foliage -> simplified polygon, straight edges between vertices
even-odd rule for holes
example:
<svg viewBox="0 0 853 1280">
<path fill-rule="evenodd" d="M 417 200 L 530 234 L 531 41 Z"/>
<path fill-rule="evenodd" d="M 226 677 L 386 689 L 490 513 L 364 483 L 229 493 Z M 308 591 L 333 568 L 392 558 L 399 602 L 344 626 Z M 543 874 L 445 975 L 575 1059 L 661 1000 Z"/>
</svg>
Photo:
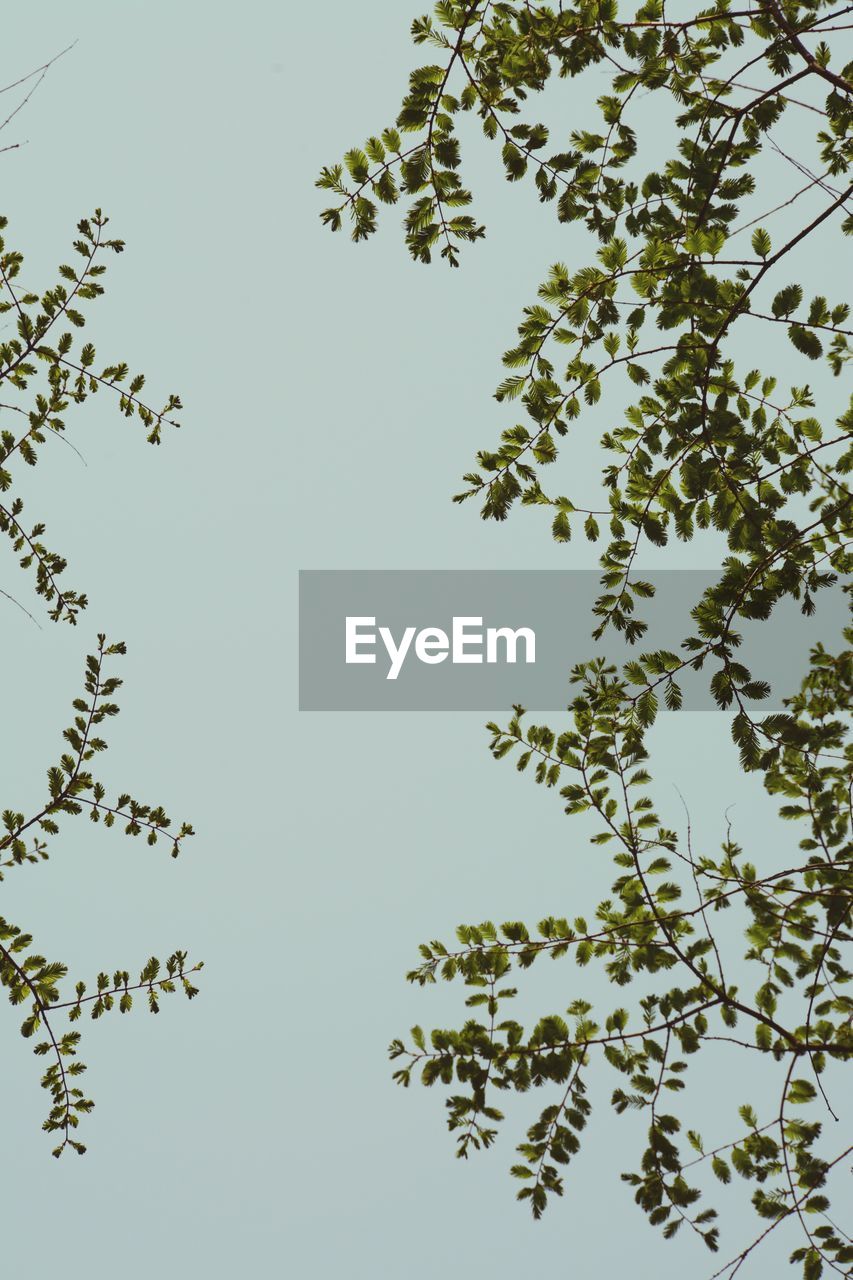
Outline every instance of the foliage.
<svg viewBox="0 0 853 1280">
<path fill-rule="evenodd" d="M 127 363 L 98 364 L 94 344 L 78 342 L 75 332 L 86 325 L 81 306 L 103 294 L 104 254 L 122 252 L 124 242 L 104 237 L 108 219 L 98 210 L 78 223 L 74 249 L 81 263 L 59 266 L 59 282 L 39 295 L 18 285 L 24 257 L 0 236 L 0 312 L 15 320 L 15 333 L 0 344 L 0 531 L 6 534 L 22 567 L 34 575 L 35 591 L 47 602 L 50 619 L 74 624 L 88 603 L 85 593 L 64 586 L 65 559 L 43 543 L 44 523 L 23 523 L 23 502 L 15 491 L 16 467 L 35 466 L 48 437 L 66 435 L 66 412 L 106 387 L 116 394 L 122 415 L 140 419 L 149 442 L 159 444 L 165 427 L 179 425 L 170 415 L 182 405 L 174 394 L 156 411 L 140 397 L 145 377 L 131 374 Z M 20 1032 L 27 1038 L 42 1034 L 33 1051 L 49 1060 L 40 1082 L 51 1098 L 44 1129 L 59 1136 L 56 1157 L 70 1147 L 82 1154 L 86 1147 L 75 1137 L 80 1118 L 94 1107 L 78 1085 L 86 1066 L 77 1058 L 80 1030 L 58 1030 L 58 1014 L 75 1023 L 86 1012 L 96 1019 L 117 1007 L 123 1015 L 132 1008 L 135 993 L 143 993 L 151 1012 L 157 1013 L 161 996 L 180 989 L 191 999 L 197 991 L 191 980 L 202 964 L 188 964 L 186 951 L 175 951 L 163 965 L 153 956 L 133 982 L 126 970 L 98 974 L 92 992 L 81 980 L 66 994 L 67 965 L 48 961 L 34 950 L 32 936 L 0 916 L 0 979 L 12 1004 L 26 1009 Z M 64 751 L 47 772 L 46 797 L 30 815 L 7 807 L 0 820 L 0 874 L 48 859 L 48 842 L 59 835 L 61 821 L 87 813 L 92 823 L 119 824 L 130 837 L 143 835 L 150 846 L 164 841 L 174 858 L 194 829 L 186 821 L 175 829 L 165 810 L 122 793 L 110 799 L 106 785 L 92 773 L 92 760 L 107 748 L 99 726 L 120 711 L 113 698 L 123 681 L 109 672 L 111 660 L 125 653 L 124 643 L 110 643 L 100 634 L 96 653 L 87 656 L 82 695 L 73 701 L 73 722 L 63 731 Z M 6 232 L 7 218 L 0 218 L 0 231 Z"/>
<path fill-rule="evenodd" d="M 182 406 L 179 398 L 171 394 L 160 409 L 155 411 L 139 397 L 146 379 L 140 372 L 132 376 L 125 361 L 99 366 L 93 343 L 76 344 L 74 331 L 85 327 L 85 317 L 78 305 L 103 295 L 104 253 L 122 253 L 125 242 L 103 236 L 108 221 L 98 209 L 93 216 L 79 221 L 73 249 L 84 260 L 76 266 L 63 263 L 59 268 L 60 282 L 40 295 L 15 286 L 24 261 L 21 252 L 8 249 L 0 234 L 0 314 L 11 314 L 15 320 L 16 336 L 0 343 L 0 388 L 14 399 L 0 406 L 1 415 L 16 414 L 24 420 L 18 433 L 7 427 L 0 432 L 0 493 L 12 495 L 0 504 L 0 530 L 8 536 L 23 568 L 34 571 L 36 590 L 51 605 L 50 618 L 74 623 L 80 610 L 86 606 L 86 596 L 61 584 L 67 561 L 41 542 L 46 527 L 41 522 L 29 527 L 22 522 L 23 501 L 13 493 L 13 463 L 36 466 L 41 448 L 50 434 L 65 435 L 64 414 L 72 404 L 81 404 L 104 387 L 117 390 L 120 410 L 126 417 L 138 416 L 146 430 L 148 442 L 160 444 L 164 426 L 179 426 L 169 415 Z M 0 232 L 6 231 L 7 219 L 0 216 Z"/>
<path fill-rule="evenodd" d="M 790 1256 L 809 1280 L 829 1270 L 851 1275 L 853 1244 L 830 1214 L 831 1181 L 851 1154 L 825 1126 L 833 1077 L 853 1051 L 844 944 L 851 942 L 850 729 L 851 652 L 815 649 L 800 692 L 781 714 L 757 715 L 770 686 L 737 660 L 738 619 L 768 619 L 785 596 L 811 614 L 817 592 L 849 576 L 853 398 L 818 416 L 815 393 L 804 381 L 783 392 L 776 372 L 745 365 L 742 351 L 757 332 L 777 338 L 784 367 L 822 366 L 841 384 L 850 364 L 850 308 L 845 298 L 810 294 L 796 264 L 804 244 L 853 234 L 853 76 L 847 7 L 817 0 L 679 6 L 677 18 L 658 0 L 629 13 L 612 0 L 576 0 L 557 6 L 443 0 L 411 30 L 440 60 L 414 71 L 396 124 L 322 171 L 317 185 L 336 196 L 323 221 L 362 242 L 376 231 L 381 206 L 405 201 L 404 240 L 414 260 L 428 263 L 435 252 L 456 267 L 463 247 L 484 234 L 463 181 L 459 121 L 467 113 L 498 146 L 508 182 L 532 179 L 539 200 L 594 241 L 592 259 L 576 268 L 557 262 L 524 313 L 495 399 L 522 404 L 525 420 L 506 427 L 496 448 L 481 451 L 456 500 L 478 499 L 485 519 L 506 520 L 516 504 L 549 510 L 554 539 L 568 544 L 578 529 L 603 549 L 594 636 L 613 626 L 635 643 L 647 629 L 637 610 L 652 589 L 633 574 L 639 550 L 702 537 L 726 546 L 719 581 L 695 604 L 692 633 L 615 671 L 596 660 L 578 667 L 569 728 L 525 727 L 520 706 L 507 726 L 490 725 L 492 751 L 560 791 L 569 814 L 591 813 L 599 822 L 593 845 L 610 845 L 618 875 L 592 926 L 583 918 L 462 926 L 454 949 L 431 941 L 411 981 L 462 980 L 475 1013 L 463 1026 L 392 1043 L 397 1079 L 447 1086 L 449 1123 L 461 1154 L 492 1143 L 501 1114 L 495 1094 L 541 1087 L 551 1098 L 519 1147 L 519 1195 L 539 1217 L 578 1149 L 592 1109 L 587 1085 L 602 1057 L 622 1078 L 611 1097 L 615 1110 L 647 1117 L 647 1140 L 638 1164 L 623 1174 L 644 1214 L 669 1238 L 685 1225 L 716 1251 L 720 1232 L 701 1175 L 751 1182 L 760 1233 L 716 1274 L 733 1276 L 780 1223 L 798 1222 L 804 1237 Z M 795 863 L 761 876 L 729 835 L 718 858 L 700 852 L 659 815 L 650 791 L 646 738 L 660 707 L 680 707 L 679 671 L 707 667 L 717 705 L 729 715 L 742 766 L 781 799 L 780 816 L 807 825 Z M 707 1143 L 674 1112 L 694 1054 L 720 1052 L 763 1055 L 767 1085 L 759 1108 L 743 1103 L 736 1135 Z M 581 999 L 525 1028 L 508 1013 L 513 975 L 545 955 L 601 965 L 615 987 L 639 984 L 634 1006 L 597 1013 Z M 600 504 L 545 492 L 545 475 L 603 396 L 608 407 Z M 561 82 L 560 95 L 588 125 L 559 136 L 528 105 L 554 80 Z M 757 174 L 764 155 L 777 156 L 797 178 L 773 208 L 763 207 Z M 720 912 L 741 909 L 748 950 L 724 937 Z M 659 103 L 653 119 L 642 99 Z"/>
</svg>

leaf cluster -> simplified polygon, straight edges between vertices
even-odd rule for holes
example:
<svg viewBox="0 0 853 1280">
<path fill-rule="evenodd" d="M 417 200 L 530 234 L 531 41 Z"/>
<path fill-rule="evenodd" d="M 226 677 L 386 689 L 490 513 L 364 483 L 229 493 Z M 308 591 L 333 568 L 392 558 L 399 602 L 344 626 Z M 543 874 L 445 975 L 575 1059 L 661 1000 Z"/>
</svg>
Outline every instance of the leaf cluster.
<svg viewBox="0 0 853 1280">
<path fill-rule="evenodd" d="M 851 1238 L 830 1214 L 831 1185 L 850 1160 L 818 1115 L 835 1115 L 828 1083 L 852 1054 L 849 960 L 851 916 L 850 649 L 814 649 L 800 691 L 779 714 L 758 714 L 770 685 L 739 659 L 741 621 L 772 623 L 779 602 L 791 598 L 810 616 L 819 592 L 850 577 L 853 401 L 848 387 L 834 409 L 818 408 L 808 371 L 823 367 L 841 387 L 850 369 L 850 304 L 843 291 L 831 298 L 811 288 L 797 256 L 809 242 L 840 257 L 853 230 L 853 78 L 844 8 L 824 0 L 771 0 L 746 8 L 731 1 L 674 7 L 650 0 L 633 10 L 609 0 L 573 0 L 560 6 L 444 0 L 411 28 L 434 61 L 414 71 L 395 127 L 322 172 L 318 185 L 336 196 L 323 221 L 363 242 L 376 233 L 381 207 L 405 203 L 404 238 L 412 257 L 427 263 L 436 244 L 451 263 L 484 229 L 469 214 L 457 229 L 445 210 L 454 192 L 469 206 L 457 123 L 464 114 L 477 118 L 510 183 L 530 182 L 539 201 L 588 233 L 588 260 L 554 264 L 523 314 L 494 399 L 518 410 L 493 447 L 480 451 L 455 501 L 478 500 L 483 518 L 505 521 L 517 506 L 546 509 L 554 540 L 569 545 L 578 533 L 600 546 L 601 591 L 594 609 L 594 639 L 613 626 L 634 644 L 647 633 L 641 607 L 654 589 L 635 574 L 638 556 L 699 538 L 724 547 L 718 580 L 695 602 L 690 631 L 614 670 L 597 659 L 578 668 L 568 728 L 525 724 L 520 706 L 505 727 L 489 724 L 492 753 L 561 795 L 568 814 L 597 818 L 593 847 L 610 846 L 617 871 L 611 894 L 588 919 L 554 915 L 533 929 L 519 921 L 462 926 L 455 945 L 425 943 L 412 982 L 461 981 L 470 991 L 464 1025 L 392 1042 L 396 1080 L 445 1086 L 458 1154 L 491 1145 L 502 1117 L 495 1094 L 544 1088 L 550 1099 L 528 1131 L 512 1171 L 536 1217 L 563 1187 L 563 1169 L 578 1152 L 601 1059 L 621 1077 L 610 1098 L 617 1113 L 645 1117 L 647 1138 L 637 1164 L 623 1173 L 642 1212 L 667 1238 L 687 1230 L 716 1252 L 721 1233 L 708 1185 L 750 1182 L 760 1234 L 716 1274 L 734 1276 L 780 1223 L 797 1223 L 805 1239 L 790 1257 L 808 1280 L 829 1270 L 853 1275 Z M 659 713 L 682 706 L 681 675 L 705 669 L 718 709 L 728 715 L 741 766 L 780 799 L 780 817 L 806 828 L 795 864 L 780 855 L 771 874 L 760 876 L 730 835 L 714 857 L 657 813 L 646 740 Z M 773 1079 L 758 1111 L 743 1102 L 735 1135 L 707 1145 L 677 1112 L 691 1060 L 698 1053 L 763 1054 Z M 514 975 L 547 955 L 601 966 L 614 988 L 627 988 L 643 974 L 652 994 L 600 1014 L 578 999 L 527 1028 L 510 1015 Z M 548 482 L 600 401 L 607 406 L 600 493 L 589 497 Z M 560 133 L 530 106 L 553 81 L 578 81 L 583 109 Z M 792 179 L 784 203 L 767 208 L 758 176 L 766 154 L 782 159 Z M 654 94 L 678 131 L 665 158 L 639 103 Z M 759 330 L 777 340 L 781 370 L 753 367 L 744 353 Z M 739 914 L 747 949 L 735 959 L 715 923 L 725 911 Z"/>
<path fill-rule="evenodd" d="M 86 324 L 83 307 L 103 294 L 104 254 L 122 252 L 123 242 L 105 237 L 106 217 L 99 210 L 79 223 L 74 246 L 78 265 L 61 264 L 58 283 L 39 294 L 22 284 L 23 255 L 0 238 L 0 313 L 12 321 L 13 334 L 0 342 L 0 532 L 6 534 L 22 568 L 34 571 L 36 593 L 47 602 L 51 620 L 74 623 L 88 602 L 86 594 L 64 586 L 65 559 L 43 543 L 44 523 L 23 523 L 24 503 L 14 490 L 23 467 L 34 467 L 50 437 L 66 438 L 66 413 L 102 390 L 114 395 L 122 415 L 141 420 L 148 442 L 159 445 L 165 426 L 179 426 L 171 415 L 182 406 L 179 397 L 171 394 L 156 411 L 141 396 L 146 378 L 123 362 L 101 365 L 92 342 L 80 343 L 78 333 Z M 96 1020 L 116 1008 L 127 1014 L 138 995 L 155 1014 L 163 997 L 181 989 L 188 999 L 198 994 L 192 978 L 203 966 L 178 949 L 163 963 L 153 956 L 132 980 L 127 970 L 99 973 L 91 991 L 82 980 L 67 989 L 68 966 L 35 952 L 31 934 L 0 916 L 0 980 L 11 1004 L 25 1011 L 20 1033 L 27 1039 L 40 1035 L 33 1052 L 48 1062 L 40 1080 L 51 1101 L 43 1129 L 59 1138 L 52 1154 L 87 1150 L 76 1135 L 81 1118 L 94 1108 L 78 1082 L 86 1067 L 78 1058 L 79 1030 L 60 1030 L 60 1019 L 76 1022 L 86 1013 Z M 9 804 L 0 814 L 0 875 L 48 860 L 50 847 L 68 821 L 86 813 L 93 824 L 121 827 L 128 837 L 144 837 L 149 847 L 163 842 L 174 858 L 194 832 L 188 821 L 175 825 L 162 805 L 139 800 L 129 791 L 113 792 L 95 770 L 107 746 L 104 727 L 120 710 L 114 698 L 123 681 L 111 672 L 111 661 L 126 652 L 123 642 L 111 643 L 100 633 L 96 651 L 86 658 L 81 694 L 73 700 L 73 717 L 63 732 L 62 750 L 47 770 L 44 800 L 30 812 Z M 7 220 L 0 217 L 0 232 L 6 232 Z"/>
</svg>

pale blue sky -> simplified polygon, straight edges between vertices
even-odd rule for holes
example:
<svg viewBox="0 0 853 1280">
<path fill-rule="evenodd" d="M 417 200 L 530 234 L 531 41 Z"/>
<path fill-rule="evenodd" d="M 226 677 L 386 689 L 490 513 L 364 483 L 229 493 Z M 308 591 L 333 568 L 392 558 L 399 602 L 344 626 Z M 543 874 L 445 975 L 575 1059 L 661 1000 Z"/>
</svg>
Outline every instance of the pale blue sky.
<svg viewBox="0 0 853 1280">
<path fill-rule="evenodd" d="M 182 393 L 185 428 L 156 451 L 102 397 L 68 418 L 86 465 L 56 442 L 26 488 L 92 605 L 77 629 L 37 628 L 1 600 L 4 685 L 4 803 L 22 808 L 37 798 L 97 630 L 128 641 L 122 709 L 103 774 L 193 820 L 199 833 L 179 861 L 79 823 L 56 843 L 54 861 L 3 882 L 1 909 L 83 977 L 183 945 L 208 963 L 198 1001 L 88 1028 L 84 1051 L 97 1110 L 86 1123 L 87 1156 L 51 1161 L 36 1065 L 3 1008 L 3 1248 L 7 1269 L 99 1280 L 244 1275 L 363 1280 L 392 1276 L 624 1275 L 632 1264 L 662 1280 L 707 1268 L 688 1240 L 662 1247 L 613 1171 L 615 1141 L 626 1138 L 625 1169 L 639 1158 L 641 1123 L 610 1116 L 608 1078 L 567 1198 L 535 1226 L 515 1203 L 507 1166 L 539 1099 L 526 1099 L 495 1151 L 467 1165 L 455 1161 L 439 1094 L 393 1088 L 384 1048 L 410 1025 L 461 1017 L 462 993 L 414 991 L 402 981 L 422 938 L 450 936 L 457 921 L 571 913 L 612 878 L 558 804 L 489 760 L 480 715 L 297 715 L 294 611 L 297 568 L 568 567 L 567 553 L 527 511 L 500 527 L 448 502 L 476 448 L 489 446 L 505 421 L 489 399 L 519 314 L 551 260 L 578 247 L 525 190 L 505 188 L 488 151 L 472 161 L 492 234 L 455 273 L 410 264 L 390 213 L 388 233 L 357 249 L 318 226 L 317 168 L 392 120 L 413 57 L 400 2 L 217 5 L 46 1 L 5 19 L 0 78 L 4 84 L 78 38 L 10 130 L 27 145 L 0 158 L 9 241 L 28 253 L 26 276 L 46 285 L 81 216 L 100 203 L 129 247 L 110 267 L 108 297 L 92 311 L 91 334 L 103 356 L 127 358 L 148 373 L 149 387 Z M 766 858 L 769 803 L 738 771 L 724 722 L 711 714 L 666 718 L 655 736 L 669 821 L 681 821 L 676 784 L 690 803 L 696 837 L 716 846 L 730 806 L 737 834 Z M 576 969 L 543 971 L 534 1008 L 560 1009 L 579 993 Z M 669 564 L 709 567 L 713 550 L 677 547 Z M 27 598 L 23 579 L 4 552 L 0 586 Z M 717 1074 L 707 1073 L 699 1119 L 718 1110 Z M 594 551 L 572 545 L 573 565 L 594 565 Z M 591 470 L 593 435 L 574 472 Z"/>
</svg>

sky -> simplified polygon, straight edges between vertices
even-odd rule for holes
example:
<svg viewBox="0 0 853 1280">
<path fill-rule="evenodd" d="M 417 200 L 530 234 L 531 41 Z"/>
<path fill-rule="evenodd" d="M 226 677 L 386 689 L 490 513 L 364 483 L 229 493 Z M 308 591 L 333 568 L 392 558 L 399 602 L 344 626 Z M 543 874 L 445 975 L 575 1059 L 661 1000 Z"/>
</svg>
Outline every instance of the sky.
<svg viewBox="0 0 853 1280">
<path fill-rule="evenodd" d="M 539 1099 L 522 1100 L 495 1151 L 456 1162 L 437 1093 L 393 1087 L 385 1046 L 412 1025 L 462 1017 L 456 990 L 419 991 L 403 981 L 424 938 L 451 937 L 457 922 L 564 914 L 607 890 L 610 874 L 558 803 L 491 761 L 480 713 L 298 713 L 295 598 L 298 569 L 594 567 L 595 550 L 551 543 L 544 521 L 526 511 L 500 526 L 448 501 L 476 449 L 490 445 L 504 421 L 490 397 L 521 311 L 552 261 L 583 250 L 525 190 L 503 185 L 495 155 L 475 148 L 471 166 L 491 233 L 454 273 L 409 262 L 393 210 L 384 234 L 357 248 L 319 226 L 318 168 L 393 120 L 414 57 L 399 2 L 216 5 L 45 1 L 5 21 L 0 84 L 15 79 L 74 42 L 2 136 L 23 145 L 0 156 L 7 243 L 26 253 L 24 279 L 50 283 L 81 217 L 100 205 L 128 249 L 113 262 L 87 332 L 102 354 L 146 371 L 148 388 L 183 396 L 182 428 L 154 449 L 102 394 L 67 417 L 76 454 L 53 440 L 22 491 L 92 602 L 75 629 L 46 623 L 8 553 L 0 565 L 0 586 L 28 604 L 42 628 L 0 598 L 4 698 L 1 802 L 22 810 L 39 800 L 97 631 L 127 642 L 121 716 L 110 725 L 104 779 L 193 821 L 197 833 L 179 859 L 82 822 L 68 823 L 49 863 L 6 878 L 0 913 L 28 928 L 46 954 L 85 978 L 182 947 L 205 962 L 199 999 L 86 1026 L 83 1051 L 96 1110 L 85 1123 L 86 1156 L 50 1160 L 37 1063 L 16 1034 L 15 1010 L 1 1010 L 4 1264 L 77 1277 L 296 1275 L 316 1280 L 518 1274 L 624 1275 L 636 1264 L 664 1280 L 708 1267 L 686 1239 L 662 1246 L 617 1176 L 640 1159 L 642 1122 L 610 1115 L 610 1078 L 595 1081 L 596 1113 L 565 1197 L 538 1225 L 516 1204 L 507 1166 Z M 671 822 L 683 820 L 682 793 L 698 839 L 716 850 L 729 818 L 760 866 L 784 837 L 768 800 L 739 770 L 722 717 L 688 713 L 664 718 L 653 740 Z M 733 1125 L 738 1098 L 723 1097 L 720 1062 L 697 1074 L 698 1119 Z M 562 1008 L 580 993 L 577 971 L 554 968 L 532 990 L 533 1008 Z M 670 565 L 713 568 L 718 546 L 673 547 Z M 595 473 L 594 431 L 571 461 L 573 484 Z M 734 1247 L 749 1222 L 727 1191 Z"/>
</svg>

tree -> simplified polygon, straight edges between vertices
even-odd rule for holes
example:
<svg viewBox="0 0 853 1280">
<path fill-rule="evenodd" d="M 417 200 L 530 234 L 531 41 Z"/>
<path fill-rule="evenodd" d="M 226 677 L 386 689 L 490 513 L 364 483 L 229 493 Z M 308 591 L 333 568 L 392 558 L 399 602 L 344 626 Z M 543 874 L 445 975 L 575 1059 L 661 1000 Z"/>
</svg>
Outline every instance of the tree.
<svg viewBox="0 0 853 1280">
<path fill-rule="evenodd" d="M 808 615 L 820 590 L 849 579 L 853 403 L 797 384 L 784 391 L 774 370 L 744 364 L 745 340 L 762 330 L 792 368 L 812 362 L 841 379 L 850 365 L 850 309 L 844 297 L 809 296 L 795 273 L 803 245 L 853 233 L 853 61 L 844 65 L 850 8 L 821 0 L 764 0 L 681 7 L 677 20 L 659 0 L 628 14 L 613 0 L 572 0 L 558 6 L 443 0 L 411 30 L 437 61 L 416 68 L 395 124 L 322 171 L 317 185 L 336 198 L 322 220 L 362 242 L 376 232 L 380 206 L 406 202 L 404 240 L 414 260 L 459 265 L 461 249 L 484 236 L 462 176 L 458 119 L 467 112 L 498 146 L 508 182 L 532 178 L 539 199 L 592 240 L 595 255 L 583 266 L 554 265 L 524 313 L 495 399 L 521 402 L 525 421 L 506 427 L 496 448 L 480 452 L 455 501 L 479 500 L 484 519 L 505 520 L 516 505 L 547 509 L 556 541 L 568 543 L 579 527 L 603 548 L 594 637 L 613 626 L 635 644 L 646 630 L 638 611 L 652 590 L 632 571 L 639 548 L 702 538 L 726 547 L 719 581 L 695 603 L 693 632 L 616 669 L 595 658 L 574 669 L 576 694 L 563 729 L 527 724 L 520 706 L 505 727 L 490 723 L 491 749 L 561 794 L 568 814 L 595 817 L 594 845 L 610 845 L 617 871 L 611 895 L 584 917 L 460 926 L 456 944 L 424 943 L 412 983 L 460 980 L 469 991 L 463 1025 L 392 1042 L 396 1081 L 443 1085 L 459 1156 L 493 1143 L 503 1094 L 541 1088 L 549 1100 L 519 1146 L 518 1195 L 539 1218 L 577 1153 L 590 1118 L 589 1075 L 603 1059 L 618 1074 L 611 1105 L 646 1117 L 644 1150 L 622 1175 L 649 1221 L 669 1239 L 683 1227 L 716 1252 L 720 1234 L 707 1183 L 742 1178 L 760 1220 L 755 1237 L 715 1274 L 732 1277 L 784 1223 L 802 1232 L 790 1256 L 808 1280 L 830 1271 L 849 1276 L 853 1246 L 829 1204 L 853 1148 L 828 1125 L 841 1069 L 853 1052 L 848 945 L 853 897 L 849 720 L 853 651 L 814 649 L 800 690 L 781 714 L 759 714 L 770 686 L 738 660 L 738 619 L 771 619 L 779 601 L 793 596 Z M 794 855 L 760 876 L 730 833 L 717 857 L 700 851 L 657 810 L 646 739 L 660 707 L 680 708 L 679 672 L 707 668 L 717 705 L 728 715 L 742 766 L 780 800 L 780 815 L 806 828 Z M 599 965 L 627 1004 L 597 1011 L 580 999 L 526 1027 L 512 1016 L 513 976 L 546 956 Z M 742 1102 L 730 1130 L 705 1140 L 686 1118 L 690 1059 L 717 1053 L 728 1074 L 738 1053 L 760 1058 L 766 1078 L 761 1107 Z M 550 496 L 543 475 L 603 395 L 608 406 L 600 500 Z M 602 124 L 554 133 L 531 105 L 553 79 L 578 82 L 573 105 L 589 121 L 594 94 Z M 768 209 L 755 176 L 768 153 L 789 165 L 789 189 Z M 739 913 L 748 950 L 720 928 L 724 911 Z M 652 120 L 640 100 L 654 93 L 660 106 Z"/>
<path fill-rule="evenodd" d="M 140 419 L 149 442 L 159 445 L 164 428 L 179 426 L 172 416 L 182 405 L 174 394 L 156 411 L 141 398 L 144 376 L 130 374 L 127 363 L 98 364 L 93 343 L 78 344 L 74 331 L 85 327 L 81 307 L 103 294 L 104 256 L 123 251 L 124 242 L 104 236 L 108 219 L 99 211 L 79 222 L 73 248 L 81 262 L 59 266 L 59 282 L 39 295 L 17 284 L 24 258 L 0 237 L 0 313 L 14 321 L 14 335 L 0 342 L 0 530 L 8 538 L 21 566 L 34 576 L 35 591 L 48 604 L 50 619 L 75 624 L 87 604 L 86 594 L 64 585 L 65 558 L 44 543 L 45 525 L 25 520 L 23 503 L 15 491 L 16 468 L 35 466 L 48 436 L 66 437 L 65 413 L 102 389 L 115 393 L 122 414 Z M 77 1056 L 81 1031 L 59 1027 L 60 1019 L 76 1023 L 86 1014 L 96 1019 L 111 1011 L 129 1012 L 137 994 L 155 1014 L 162 997 L 181 988 L 190 999 L 198 992 L 192 980 L 202 964 L 189 964 L 186 951 L 177 950 L 163 963 L 151 956 L 134 978 L 125 969 L 99 973 L 93 983 L 66 984 L 68 967 L 38 954 L 32 936 L 0 915 L 0 979 L 12 1004 L 26 1011 L 20 1030 L 25 1038 L 38 1037 L 33 1052 L 48 1061 L 40 1082 L 51 1098 L 44 1129 L 59 1138 L 53 1154 L 59 1157 L 69 1146 L 81 1154 L 87 1149 L 76 1137 L 79 1119 L 95 1105 L 79 1086 L 85 1067 Z M 175 828 L 162 806 L 140 802 L 127 793 L 110 798 L 106 785 L 93 772 L 93 760 L 108 747 L 100 727 L 120 710 L 113 699 L 122 682 L 113 672 L 114 659 L 127 651 L 123 642 L 110 642 L 100 633 L 96 651 L 86 658 L 82 695 L 74 698 L 72 723 L 63 731 L 63 750 L 47 773 L 46 796 L 36 811 L 26 814 L 10 807 L 3 810 L 0 837 L 0 876 L 48 859 L 48 845 L 66 819 L 87 813 L 93 823 L 122 826 L 128 836 L 145 836 L 148 845 L 165 844 L 174 858 L 194 829 L 186 821 Z M 6 233 L 7 219 L 0 216 L 0 233 Z"/>
</svg>

